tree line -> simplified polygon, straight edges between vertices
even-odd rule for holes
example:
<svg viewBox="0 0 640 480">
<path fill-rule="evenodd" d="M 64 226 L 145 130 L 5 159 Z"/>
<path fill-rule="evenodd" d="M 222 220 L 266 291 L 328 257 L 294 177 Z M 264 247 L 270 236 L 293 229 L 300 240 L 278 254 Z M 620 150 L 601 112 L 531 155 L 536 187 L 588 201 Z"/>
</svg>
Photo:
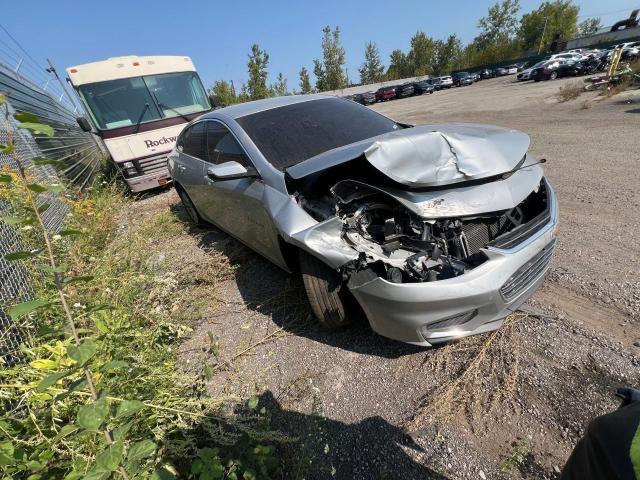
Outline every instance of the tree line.
<svg viewBox="0 0 640 480">
<path fill-rule="evenodd" d="M 481 18 L 478 23 L 479 33 L 466 47 L 455 33 L 444 39 L 436 39 L 419 30 L 411 37 L 408 51 L 392 50 L 386 68 L 376 43 L 372 41 L 365 43 L 364 60 L 358 70 L 361 85 L 416 76 L 447 74 L 454 70 L 466 69 L 520 57 L 526 54 L 547 53 L 555 39 L 568 39 L 578 35 L 591 35 L 601 28 L 600 18 L 588 18 L 578 24 L 579 7 L 570 0 L 546 0 L 536 10 L 520 15 L 520 0 L 502 0 L 489 8 L 486 16 Z M 298 86 L 290 91 L 283 73 L 279 73 L 274 84 L 267 85 L 269 55 L 256 44 L 252 45 L 247 61 L 248 79 L 237 92 L 234 84 L 225 80 L 216 80 L 210 90 L 218 97 L 219 105 L 224 106 L 241 102 L 297 93 L 309 93 L 342 89 L 350 85 L 345 68 L 345 50 L 340 41 L 341 28 L 327 26 L 322 30 L 322 59 L 314 59 L 312 71 L 315 77 L 315 86 L 311 81 L 309 70 L 304 66 L 300 69 Z"/>
</svg>

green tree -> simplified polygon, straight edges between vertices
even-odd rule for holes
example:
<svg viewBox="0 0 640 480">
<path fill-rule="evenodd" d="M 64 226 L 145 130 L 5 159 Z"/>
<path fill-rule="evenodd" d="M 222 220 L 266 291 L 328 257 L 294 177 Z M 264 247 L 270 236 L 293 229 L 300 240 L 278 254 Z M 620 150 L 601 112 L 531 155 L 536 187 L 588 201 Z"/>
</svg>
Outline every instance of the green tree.
<svg viewBox="0 0 640 480">
<path fill-rule="evenodd" d="M 602 28 L 601 18 L 594 17 L 592 18 L 588 18 L 581 22 L 578 27 L 578 31 L 580 35 L 585 36 L 592 35 Z"/>
<path fill-rule="evenodd" d="M 217 97 L 218 106 L 223 107 L 237 103 L 238 99 L 236 93 L 233 82 L 228 82 L 224 80 L 216 80 L 210 90 L 210 92 Z"/>
<path fill-rule="evenodd" d="M 519 0 L 505 0 L 489 7 L 487 16 L 480 19 L 478 26 L 481 30 L 480 34 L 466 47 L 463 56 L 464 60 L 459 66 L 470 67 L 510 59 L 518 56 L 521 52 L 520 42 L 516 35 L 518 28 L 518 12 L 520 8 Z"/>
<path fill-rule="evenodd" d="M 250 96 L 248 87 L 246 83 L 243 83 L 241 87 L 240 92 L 237 97 L 238 103 L 243 103 L 251 100 L 251 96 Z"/>
<path fill-rule="evenodd" d="M 407 56 L 409 67 L 409 71 L 407 73 L 411 76 L 419 76 L 433 73 L 433 67 L 435 63 L 436 42 L 422 31 L 418 31 L 411 39 L 411 48 Z"/>
<path fill-rule="evenodd" d="M 524 50 L 534 49 L 539 50 L 546 51 L 551 42 L 556 34 L 560 34 L 561 38 L 567 39 L 575 36 L 578 31 L 578 20 L 579 7 L 570 0 L 555 0 L 543 2 L 537 9 L 522 16 L 519 34 Z"/>
<path fill-rule="evenodd" d="M 247 85 L 247 93 L 251 100 L 263 99 L 268 97 L 270 93 L 267 87 L 267 79 L 268 75 L 267 68 L 269 60 L 268 52 L 261 50 L 258 44 L 253 44 L 251 48 L 251 53 L 247 64 L 248 68 L 249 78 Z"/>
<path fill-rule="evenodd" d="M 332 31 L 330 27 L 326 26 L 323 30 L 323 38 L 322 42 L 323 60 L 314 60 L 314 73 L 317 79 L 316 87 L 319 91 L 340 89 L 345 87 L 347 82 L 345 73 L 342 66 L 345 64 L 345 51 L 340 42 L 340 30 L 338 26 Z"/>
<path fill-rule="evenodd" d="M 393 80 L 410 76 L 410 65 L 408 61 L 407 55 L 400 50 L 396 48 L 390 55 L 390 63 L 387 72 L 387 79 Z"/>
<path fill-rule="evenodd" d="M 518 29 L 518 20 L 517 16 L 520 9 L 519 0 L 504 0 L 489 7 L 487 16 L 480 19 L 478 25 L 482 32 L 473 40 L 477 48 L 485 48 L 491 45 L 508 43 L 516 34 Z"/>
<path fill-rule="evenodd" d="M 373 42 L 367 42 L 365 49 L 365 62 L 359 67 L 360 81 L 363 84 L 367 84 L 379 82 L 384 78 L 384 70 L 377 45 Z"/>
<path fill-rule="evenodd" d="M 437 40 L 435 46 L 435 62 L 433 68 L 433 72 L 437 74 L 443 74 L 448 73 L 462 65 L 461 64 L 463 55 L 463 48 L 461 40 L 454 34 L 448 37 L 446 41 Z"/>
<path fill-rule="evenodd" d="M 304 65 L 300 70 L 299 75 L 300 80 L 299 84 L 302 94 L 308 94 L 312 92 L 312 88 L 310 80 L 309 73 Z"/>
<path fill-rule="evenodd" d="M 276 82 L 271 88 L 275 96 L 284 96 L 289 95 L 287 84 L 287 79 L 280 72 L 277 77 Z"/>
</svg>

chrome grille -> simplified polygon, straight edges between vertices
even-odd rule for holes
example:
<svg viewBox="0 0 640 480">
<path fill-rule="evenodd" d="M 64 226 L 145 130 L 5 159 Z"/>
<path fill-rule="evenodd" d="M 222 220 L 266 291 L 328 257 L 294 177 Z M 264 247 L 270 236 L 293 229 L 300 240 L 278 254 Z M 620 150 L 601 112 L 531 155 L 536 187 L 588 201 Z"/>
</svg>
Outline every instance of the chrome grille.
<svg viewBox="0 0 640 480">
<path fill-rule="evenodd" d="M 166 172 L 168 177 L 167 160 L 167 155 L 162 155 L 160 156 L 152 157 L 141 159 L 136 161 L 136 166 L 141 175 L 145 175 L 153 173 Z"/>
<path fill-rule="evenodd" d="M 516 271 L 506 282 L 500 289 L 501 294 L 506 301 L 512 300 L 533 283 L 548 266 L 552 256 L 554 248 L 555 239 Z"/>
</svg>

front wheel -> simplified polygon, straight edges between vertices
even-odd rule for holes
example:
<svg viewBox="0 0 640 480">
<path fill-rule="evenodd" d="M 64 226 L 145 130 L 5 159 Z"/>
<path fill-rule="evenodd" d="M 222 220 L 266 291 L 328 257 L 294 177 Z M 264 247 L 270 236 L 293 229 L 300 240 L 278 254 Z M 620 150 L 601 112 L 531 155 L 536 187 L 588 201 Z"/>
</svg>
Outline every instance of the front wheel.
<svg viewBox="0 0 640 480">
<path fill-rule="evenodd" d="M 318 321 L 324 326 L 330 328 L 338 328 L 351 323 L 351 316 L 347 306 L 350 301 L 350 294 L 339 273 L 308 253 L 299 251 L 299 263 L 304 285 L 311 308 Z"/>
<path fill-rule="evenodd" d="M 555 72 L 551 72 L 550 76 L 550 80 L 554 80 L 558 78 L 558 73 L 554 71 Z"/>
</svg>

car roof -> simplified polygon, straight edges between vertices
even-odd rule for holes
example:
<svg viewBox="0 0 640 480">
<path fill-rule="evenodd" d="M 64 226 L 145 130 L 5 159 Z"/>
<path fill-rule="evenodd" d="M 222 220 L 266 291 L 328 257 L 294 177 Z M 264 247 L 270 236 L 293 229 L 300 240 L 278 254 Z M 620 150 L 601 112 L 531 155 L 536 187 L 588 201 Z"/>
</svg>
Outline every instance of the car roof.
<svg viewBox="0 0 640 480">
<path fill-rule="evenodd" d="M 328 98 L 337 98 L 336 96 L 324 94 L 310 94 L 308 95 L 292 95 L 275 97 L 237 104 L 215 110 L 202 116 L 201 118 L 213 117 L 222 114 L 235 119 L 256 113 L 281 107 L 310 101 Z"/>
</svg>

